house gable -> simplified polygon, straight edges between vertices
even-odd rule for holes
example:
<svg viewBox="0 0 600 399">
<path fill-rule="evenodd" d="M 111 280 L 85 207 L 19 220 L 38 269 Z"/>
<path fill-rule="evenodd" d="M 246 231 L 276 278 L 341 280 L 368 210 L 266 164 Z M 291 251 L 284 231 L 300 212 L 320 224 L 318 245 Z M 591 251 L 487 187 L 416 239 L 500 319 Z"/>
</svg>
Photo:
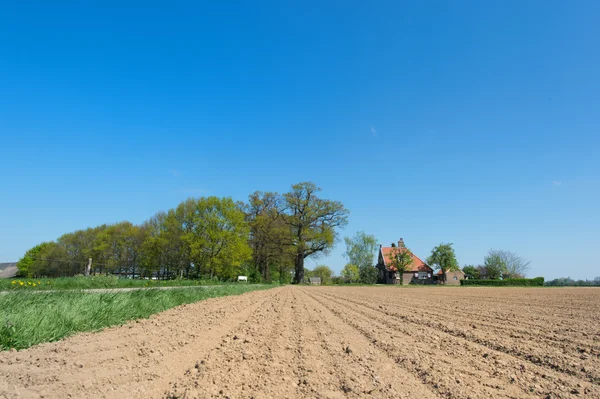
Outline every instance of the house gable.
<svg viewBox="0 0 600 399">
<path fill-rule="evenodd" d="M 433 272 L 433 269 L 422 260 L 404 246 L 403 240 L 400 240 L 397 248 L 401 251 L 409 251 L 412 258 L 412 262 L 407 268 L 406 272 L 429 272 Z M 378 266 L 386 270 L 393 271 L 397 269 L 389 264 L 389 257 L 395 247 L 386 247 L 380 246 L 379 257 L 378 262 Z"/>
</svg>

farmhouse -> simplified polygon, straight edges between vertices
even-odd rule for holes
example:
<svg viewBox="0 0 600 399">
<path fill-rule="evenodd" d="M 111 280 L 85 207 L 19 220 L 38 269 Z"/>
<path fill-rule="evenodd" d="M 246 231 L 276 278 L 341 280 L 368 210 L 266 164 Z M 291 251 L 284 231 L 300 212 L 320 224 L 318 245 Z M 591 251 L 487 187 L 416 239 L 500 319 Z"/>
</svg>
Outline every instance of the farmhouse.
<svg viewBox="0 0 600 399">
<path fill-rule="evenodd" d="M 411 282 L 413 278 L 423 283 L 429 283 L 433 282 L 433 269 L 415 255 L 406 247 L 402 238 L 398 242 L 398 247 L 384 247 L 380 245 L 377 267 L 379 272 L 379 283 L 388 284 L 401 284 L 399 283 L 407 284 Z M 412 262 L 407 268 L 404 273 L 398 273 L 396 268 L 390 263 L 390 256 L 393 256 L 395 251 L 408 251 L 412 258 Z"/>
</svg>

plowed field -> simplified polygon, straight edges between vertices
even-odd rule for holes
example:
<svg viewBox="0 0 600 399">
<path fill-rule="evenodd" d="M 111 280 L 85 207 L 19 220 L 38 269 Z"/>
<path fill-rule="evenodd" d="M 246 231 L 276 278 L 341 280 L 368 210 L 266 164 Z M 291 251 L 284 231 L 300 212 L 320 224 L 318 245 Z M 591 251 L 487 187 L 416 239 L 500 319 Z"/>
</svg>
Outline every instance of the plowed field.
<svg viewBox="0 0 600 399">
<path fill-rule="evenodd" d="M 600 289 L 572 288 L 553 289 L 489 288 L 308 287 L 289 286 L 231 297 L 217 298 L 179 307 L 140 321 L 94 333 L 80 334 L 59 342 L 44 344 L 22 351 L 0 353 L 0 397 L 92 398 L 97 397 L 124 398 L 178 397 L 193 398 L 225 397 L 234 398 L 365 398 L 600 398 Z"/>
</svg>

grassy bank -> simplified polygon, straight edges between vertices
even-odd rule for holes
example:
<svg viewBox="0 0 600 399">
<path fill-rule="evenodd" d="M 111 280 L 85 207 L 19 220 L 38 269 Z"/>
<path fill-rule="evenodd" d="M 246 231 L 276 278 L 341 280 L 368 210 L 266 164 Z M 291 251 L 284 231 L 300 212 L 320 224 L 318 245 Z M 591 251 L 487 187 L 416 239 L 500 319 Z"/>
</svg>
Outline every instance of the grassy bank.
<svg viewBox="0 0 600 399">
<path fill-rule="evenodd" d="M 255 290 L 270 288 L 264 286 L 242 285 L 211 286 L 201 290 L 191 289 L 156 290 L 142 290 L 117 293 L 85 293 L 73 291 L 49 292 L 11 292 L 0 296 L 0 351 L 12 348 L 21 349 L 43 342 L 55 341 L 78 332 L 97 330 L 109 326 L 121 324 L 129 320 L 143 318 L 179 305 L 199 301 L 204 299 L 229 295 L 236 295 Z"/>
<path fill-rule="evenodd" d="M 90 277 L 73 277 L 53 278 L 31 279 L 16 278 L 12 279 L 0 279 L 0 291 L 12 290 L 17 291 L 44 290 L 92 289 L 101 288 L 137 288 L 160 287 L 183 286 L 214 285 L 228 284 L 212 280 L 189 280 L 185 279 L 165 280 L 150 280 L 136 279 L 118 278 L 114 276 L 92 276 Z"/>
</svg>

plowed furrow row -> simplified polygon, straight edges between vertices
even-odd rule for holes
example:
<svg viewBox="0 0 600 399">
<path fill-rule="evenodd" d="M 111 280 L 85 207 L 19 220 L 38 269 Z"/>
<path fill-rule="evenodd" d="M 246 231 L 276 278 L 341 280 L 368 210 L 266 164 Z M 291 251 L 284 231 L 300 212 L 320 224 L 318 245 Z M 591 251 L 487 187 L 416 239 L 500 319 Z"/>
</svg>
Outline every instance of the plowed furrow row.
<svg viewBox="0 0 600 399">
<path fill-rule="evenodd" d="M 546 304 L 543 309 L 533 309 L 530 304 L 520 299 L 516 303 L 487 301 L 477 298 L 467 298 L 457 302 L 452 295 L 442 296 L 438 295 L 434 297 L 427 295 L 428 303 L 433 304 L 432 308 L 440 314 L 452 314 L 453 319 L 465 316 L 511 324 L 520 327 L 539 329 L 544 329 L 551 325 L 555 328 L 564 326 L 565 333 L 572 337 L 572 332 L 585 333 L 581 337 L 582 341 L 586 341 L 585 337 L 591 337 L 591 331 L 572 330 L 573 320 L 579 321 L 583 320 L 600 320 L 600 307 L 594 312 L 589 305 L 581 305 L 587 311 L 574 314 L 574 305 L 567 314 L 557 314 L 553 304 Z M 383 302 L 396 302 L 401 303 L 414 297 L 410 295 L 413 291 L 412 289 L 398 288 L 398 294 L 390 295 L 389 294 L 377 296 L 377 300 Z M 359 297 L 372 300 L 376 298 L 360 293 L 353 293 L 353 297 Z M 593 330 L 594 323 L 588 323 L 589 330 Z M 522 317 L 523 313 L 529 315 L 526 319 Z M 449 293 L 454 291 L 445 290 Z"/>
<path fill-rule="evenodd" d="M 285 350 L 287 339 L 292 335 L 289 323 L 289 312 L 284 311 L 292 305 L 290 292 L 286 291 L 281 295 L 274 296 L 228 334 L 222 337 L 221 342 L 190 366 L 183 376 L 172 383 L 165 396 L 173 398 L 236 397 L 249 395 L 256 391 L 273 394 L 277 391 L 286 396 L 294 396 L 297 392 L 297 384 L 286 384 L 286 377 L 290 383 L 292 379 L 289 375 L 298 374 L 297 368 L 293 366 L 293 354 Z"/>
<path fill-rule="evenodd" d="M 529 336 L 526 330 L 516 333 L 498 326 L 484 326 L 476 320 L 465 322 L 461 327 L 460 318 L 437 314 L 424 310 L 415 315 L 413 309 L 404 309 L 396 303 L 382 305 L 368 304 L 345 296 L 337 295 L 344 300 L 410 323 L 432 328 L 486 347 L 495 351 L 499 351 L 519 358 L 534 364 L 574 376 L 581 379 L 596 384 L 600 383 L 600 375 L 597 367 L 598 359 L 595 353 L 588 355 L 587 368 L 581 364 L 581 355 L 578 351 L 579 346 L 574 346 L 567 341 L 559 343 L 547 339 L 540 333 L 531 332 Z M 511 343 L 510 347 L 499 341 L 506 340 Z M 334 297 L 328 294 L 323 294 L 329 297 Z M 474 322 L 477 327 L 473 329 Z"/>
<path fill-rule="evenodd" d="M 502 323 L 503 326 L 508 325 L 513 326 L 517 329 L 546 329 L 550 321 L 553 326 L 559 325 L 572 326 L 572 322 L 561 318 L 556 318 L 557 324 L 546 318 L 529 317 L 526 321 L 518 317 L 523 313 L 523 309 L 516 309 L 512 311 L 503 306 L 503 311 L 496 311 L 487 307 L 485 312 L 481 312 L 481 309 L 473 309 L 469 308 L 469 302 L 459 303 L 449 303 L 447 298 L 438 302 L 432 301 L 433 306 L 426 310 L 432 314 L 446 316 L 451 313 L 453 321 L 468 320 L 476 319 L 481 321 L 485 320 L 491 323 Z M 406 297 L 383 295 L 376 298 L 367 296 L 360 294 L 353 294 L 351 298 L 360 298 L 365 300 L 376 301 L 379 303 L 402 303 Z M 592 338 L 580 340 L 582 344 L 589 344 Z M 539 320 L 539 322 L 532 322 L 532 320 Z M 586 333 L 588 337 L 591 335 Z M 585 331 L 580 332 L 585 334 Z M 572 331 L 565 331 L 569 333 Z"/>
<path fill-rule="evenodd" d="M 326 307 L 343 322 L 353 327 L 372 342 L 379 349 L 385 353 L 401 368 L 418 378 L 432 389 L 437 391 L 442 397 L 451 398 L 463 398 L 467 397 L 478 398 L 510 398 L 519 397 L 522 391 L 507 383 L 505 376 L 493 375 L 475 359 L 457 358 L 455 353 L 451 352 L 447 342 L 435 343 L 439 340 L 418 330 L 411 330 L 396 326 L 392 327 L 370 316 L 357 311 L 352 307 L 326 297 L 316 294 L 313 298 Z M 520 397 L 535 397 L 526 393 Z M 509 393 L 503 388 L 496 387 L 509 387 Z"/>
<path fill-rule="evenodd" d="M 339 381 L 339 386 L 345 397 L 351 397 L 362 398 L 366 397 L 405 398 L 435 398 L 439 397 L 437 393 L 421 383 L 418 378 L 404 372 L 383 352 L 379 349 L 369 340 L 352 327 L 340 321 L 338 317 L 316 300 L 308 293 L 303 291 L 302 301 L 309 316 L 310 325 L 315 328 L 322 352 L 327 354 L 319 357 L 330 359 L 329 372 L 335 374 Z M 319 397 L 331 397 L 334 392 L 327 394 L 320 393 Z"/>
<path fill-rule="evenodd" d="M 571 386 L 573 390 L 581 388 L 582 382 L 559 373 L 534 365 L 527 366 L 521 361 L 508 354 L 500 352 L 490 352 L 487 348 L 425 325 L 416 325 L 386 314 L 380 310 L 372 309 L 363 304 L 336 299 L 335 293 L 331 295 L 317 292 L 322 304 L 332 307 L 332 311 L 376 341 L 401 359 L 404 366 L 408 366 L 412 372 L 422 373 L 423 369 L 419 362 L 416 366 L 410 356 L 427 361 L 431 370 L 424 375 L 428 377 L 426 382 L 437 384 L 445 395 L 451 395 L 458 387 L 441 385 L 439 381 L 444 381 L 444 365 L 449 366 L 452 374 L 461 376 L 460 381 L 468 381 L 472 370 L 481 370 L 485 375 L 478 375 L 482 387 L 477 388 L 482 392 L 490 385 L 490 381 L 495 381 L 491 387 L 516 388 L 520 390 L 517 397 L 524 397 L 531 393 L 543 394 L 563 390 Z M 389 345 L 397 338 L 406 345 Z M 391 338 L 381 337 L 381 331 L 388 331 Z M 414 337 L 424 337 L 422 342 Z M 496 397 L 501 392 L 493 392 Z"/>
<path fill-rule="evenodd" d="M 445 312 L 439 311 L 437 304 L 431 308 L 420 309 L 418 316 L 406 312 L 400 317 L 410 317 L 412 322 L 420 322 L 424 320 L 436 321 L 444 325 L 446 329 L 455 329 L 454 335 L 466 336 L 474 336 L 473 340 L 479 339 L 483 341 L 489 336 L 500 338 L 509 338 L 512 343 L 524 345 L 528 353 L 537 348 L 540 356 L 549 357 L 549 353 L 555 352 L 555 358 L 561 359 L 567 369 L 571 369 L 575 375 L 581 368 L 580 361 L 582 357 L 590 360 L 586 364 L 591 369 L 599 369 L 600 363 L 600 350 L 596 350 L 596 342 L 600 341 L 600 337 L 591 327 L 585 331 L 579 328 L 576 335 L 588 338 L 584 340 L 574 338 L 572 322 L 568 331 L 558 331 L 555 327 L 549 328 L 548 323 L 543 327 L 523 329 L 503 320 L 497 321 L 487 317 L 483 314 L 479 315 L 474 314 L 471 318 L 465 317 L 460 306 Z M 403 308 L 397 305 L 403 303 L 396 298 L 376 298 L 357 295 L 350 296 L 338 293 L 338 297 L 351 301 L 360 299 L 371 304 L 371 308 L 375 309 L 375 305 L 399 315 Z M 555 362 L 551 358 L 550 362 L 555 366 Z"/>
</svg>

